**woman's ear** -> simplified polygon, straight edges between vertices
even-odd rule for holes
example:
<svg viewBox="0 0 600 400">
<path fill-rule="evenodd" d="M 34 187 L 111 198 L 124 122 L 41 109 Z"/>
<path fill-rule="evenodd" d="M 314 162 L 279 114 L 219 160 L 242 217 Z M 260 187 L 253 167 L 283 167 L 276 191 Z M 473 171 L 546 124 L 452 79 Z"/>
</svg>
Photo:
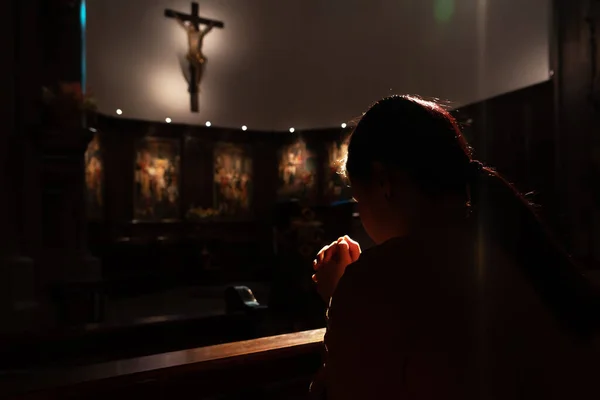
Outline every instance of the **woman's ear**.
<svg viewBox="0 0 600 400">
<path fill-rule="evenodd" d="M 378 190 L 382 192 L 386 200 L 390 200 L 392 196 L 391 189 L 391 185 L 390 176 L 387 170 L 382 163 L 378 162 L 374 162 L 372 167 L 374 182 Z"/>
<path fill-rule="evenodd" d="M 374 183 L 379 186 L 383 185 L 383 184 L 386 179 L 387 172 L 386 169 L 381 162 L 373 162 L 372 166 L 373 180 Z"/>
</svg>

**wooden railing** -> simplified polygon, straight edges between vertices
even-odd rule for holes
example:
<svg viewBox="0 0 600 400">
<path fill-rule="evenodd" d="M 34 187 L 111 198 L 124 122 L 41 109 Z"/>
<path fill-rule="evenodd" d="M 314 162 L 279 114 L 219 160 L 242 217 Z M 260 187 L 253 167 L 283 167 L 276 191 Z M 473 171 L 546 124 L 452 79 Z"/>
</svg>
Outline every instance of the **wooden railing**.
<svg viewBox="0 0 600 400">
<path fill-rule="evenodd" d="M 82 364 L 95 364 L 187 349 L 248 340 L 290 332 L 290 330 L 272 328 L 264 325 L 269 321 L 262 312 L 237 312 L 226 314 L 216 313 L 212 314 L 206 313 L 195 315 L 160 315 L 136 319 L 125 323 L 111 323 L 91 324 L 27 332 L 16 335 L 0 335 L 0 370 L 40 368 L 47 366 Z"/>
<path fill-rule="evenodd" d="M 253 398 L 271 399 L 278 398 L 284 399 L 305 398 L 312 377 L 317 371 L 322 361 L 324 329 L 316 330 L 172 352 L 93 365 L 71 367 L 54 370 L 5 372 L 0 375 L 0 398 L 29 400 L 70 399 L 109 399 L 114 398 L 173 399 L 186 398 L 203 399 L 216 398 L 237 398 L 241 395 Z"/>
</svg>

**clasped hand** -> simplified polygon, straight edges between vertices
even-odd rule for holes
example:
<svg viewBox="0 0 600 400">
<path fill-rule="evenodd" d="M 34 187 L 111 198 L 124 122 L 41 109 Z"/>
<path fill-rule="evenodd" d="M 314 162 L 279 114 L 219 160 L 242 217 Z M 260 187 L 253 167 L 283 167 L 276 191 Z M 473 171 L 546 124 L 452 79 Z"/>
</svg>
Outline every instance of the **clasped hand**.
<svg viewBox="0 0 600 400">
<path fill-rule="evenodd" d="M 361 253 L 360 244 L 346 235 L 324 247 L 318 252 L 317 257 L 313 262 L 313 267 L 315 274 L 311 277 L 316 284 L 318 293 L 320 294 L 324 301 L 328 302 L 333 294 L 338 283 L 348 265 L 358 260 Z"/>
</svg>

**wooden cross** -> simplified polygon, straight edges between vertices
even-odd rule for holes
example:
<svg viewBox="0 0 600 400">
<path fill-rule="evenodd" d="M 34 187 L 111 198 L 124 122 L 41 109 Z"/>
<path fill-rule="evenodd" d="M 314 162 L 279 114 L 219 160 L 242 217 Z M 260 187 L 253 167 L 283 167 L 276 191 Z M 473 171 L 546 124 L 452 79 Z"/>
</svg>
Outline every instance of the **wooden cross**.
<svg viewBox="0 0 600 400">
<path fill-rule="evenodd" d="M 202 52 L 202 45 L 204 36 L 214 27 L 220 28 L 224 28 L 224 22 L 203 18 L 199 16 L 199 4 L 193 1 L 191 14 L 184 14 L 168 9 L 165 10 L 165 17 L 176 19 L 187 31 L 189 43 L 189 48 L 187 57 L 189 62 L 190 77 L 188 90 L 190 94 L 191 112 L 199 112 L 198 96 L 199 92 L 199 87 L 207 59 Z M 201 29 L 199 25 L 206 25 L 208 28 Z"/>
</svg>

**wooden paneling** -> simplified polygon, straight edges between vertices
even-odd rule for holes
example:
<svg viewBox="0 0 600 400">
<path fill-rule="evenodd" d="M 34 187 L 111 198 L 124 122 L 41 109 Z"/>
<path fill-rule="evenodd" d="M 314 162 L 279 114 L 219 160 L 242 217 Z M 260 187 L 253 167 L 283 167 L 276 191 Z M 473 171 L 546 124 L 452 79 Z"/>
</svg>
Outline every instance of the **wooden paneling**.
<svg viewBox="0 0 600 400">
<path fill-rule="evenodd" d="M 475 150 L 474 157 L 495 168 L 511 182 L 523 193 L 534 192 L 528 199 L 542 206 L 539 210 L 551 226 L 565 234 L 561 218 L 563 212 L 560 201 L 563 194 L 563 188 L 559 186 L 556 174 L 555 122 L 554 101 L 555 92 L 553 80 L 537 85 L 461 108 L 455 113 L 463 125 L 465 133 Z"/>
</svg>

